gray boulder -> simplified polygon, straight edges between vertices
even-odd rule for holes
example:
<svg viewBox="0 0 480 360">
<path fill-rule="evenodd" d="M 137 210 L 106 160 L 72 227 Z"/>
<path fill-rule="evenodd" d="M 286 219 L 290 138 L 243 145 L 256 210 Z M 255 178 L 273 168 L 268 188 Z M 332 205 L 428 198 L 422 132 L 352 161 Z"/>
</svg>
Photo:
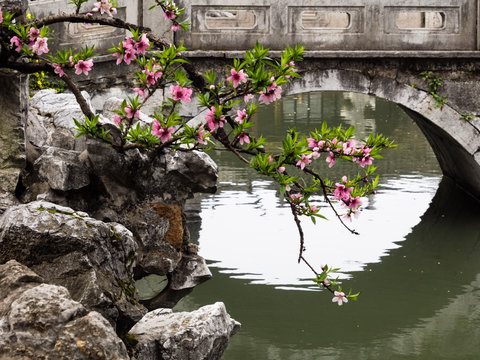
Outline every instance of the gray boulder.
<svg viewBox="0 0 480 360">
<path fill-rule="evenodd" d="M 219 302 L 212 305 L 208 305 L 192 312 L 173 313 L 171 309 L 157 309 L 145 315 L 128 333 L 139 341 L 134 349 L 135 358 L 139 360 L 155 360 L 160 359 L 167 360 L 213 360 L 220 359 L 227 346 L 229 338 L 235 334 L 240 328 L 240 323 L 230 318 L 223 303 Z"/>
<path fill-rule="evenodd" d="M 56 285 L 42 284 L 42 279 L 29 269 L 16 261 L 12 260 L 0 266 L 0 293 L 6 295 L 0 299 L 0 359 L 86 359 L 125 360 L 129 359 L 125 346 L 112 327 L 98 312 L 88 310 L 78 302 L 72 300 L 67 289 Z"/>
<path fill-rule="evenodd" d="M 118 324 L 117 332 L 123 333 L 135 322 L 141 318 L 144 308 L 137 303 L 133 275 L 133 269 L 135 265 L 137 245 L 133 239 L 132 233 L 123 226 L 116 223 L 107 223 L 91 218 L 85 213 L 43 201 L 38 201 L 27 204 L 10 207 L 0 218 L 0 263 L 14 259 L 28 266 L 43 277 L 47 282 L 67 287 L 74 300 L 79 302 L 88 309 L 98 311 L 113 324 Z"/>
<path fill-rule="evenodd" d="M 24 126 L 27 118 L 28 98 L 28 76 L 20 74 L 14 71 L 7 72 L 1 69 L 0 74 L 0 177 L 0 214 L 9 206 L 17 202 L 14 195 L 19 179 L 20 172 L 25 168 L 25 141 Z"/>
</svg>

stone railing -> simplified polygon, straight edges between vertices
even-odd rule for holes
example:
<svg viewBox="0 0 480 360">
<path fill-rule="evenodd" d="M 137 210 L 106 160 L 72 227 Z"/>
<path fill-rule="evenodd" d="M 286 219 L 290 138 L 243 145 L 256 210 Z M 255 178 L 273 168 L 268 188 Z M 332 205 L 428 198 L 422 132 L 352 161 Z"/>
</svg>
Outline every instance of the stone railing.
<svg viewBox="0 0 480 360">
<path fill-rule="evenodd" d="M 227 2 L 223 0 L 182 0 L 180 5 L 187 8 L 187 14 L 191 19 L 192 26 L 190 33 L 179 33 L 175 35 L 175 42 L 184 41 L 187 48 L 193 50 L 244 50 L 252 47 L 257 40 L 266 47 L 277 50 L 298 42 L 304 44 L 308 50 L 363 50 L 406 51 L 410 50 L 453 51 L 457 50 L 474 51 L 479 49 L 477 24 L 480 0 L 350 0 L 341 4 L 336 0 L 305 0 L 301 1 L 287 0 L 239 0 Z"/>
<path fill-rule="evenodd" d="M 252 48 L 256 41 L 271 49 L 277 50 L 282 49 L 287 45 L 304 44 L 308 50 L 346 50 L 409 51 L 413 50 L 434 51 L 480 51 L 480 33 L 477 26 L 480 10 L 480 0 L 368 0 L 350 0 L 341 4 L 336 0 L 305 0 L 301 1 L 287 0 L 237 0 L 233 1 L 215 0 L 179 0 L 179 6 L 187 8 L 186 14 L 191 20 L 191 31 L 187 33 L 180 31 L 174 34 L 169 30 L 170 25 L 157 11 L 146 11 L 153 4 L 153 0 L 118 0 L 118 16 L 128 21 L 150 27 L 157 34 L 178 44 L 183 41 L 189 50 L 243 50 Z M 82 44 L 94 44 L 98 53 L 102 53 L 114 43 L 118 43 L 125 35 L 125 31 L 97 25 L 86 27 L 82 24 L 56 24 L 54 29 L 59 38 L 58 47 L 82 46 Z M 40 17 L 74 10 L 69 0 L 29 0 L 30 11 Z M 81 9 L 91 9 L 95 0 L 91 0 Z"/>
</svg>

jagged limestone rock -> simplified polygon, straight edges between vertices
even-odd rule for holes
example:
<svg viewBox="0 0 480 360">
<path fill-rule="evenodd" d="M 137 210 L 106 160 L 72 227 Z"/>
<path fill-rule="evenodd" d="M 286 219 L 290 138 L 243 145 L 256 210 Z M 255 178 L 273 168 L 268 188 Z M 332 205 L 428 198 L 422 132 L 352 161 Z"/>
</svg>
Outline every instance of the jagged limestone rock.
<svg viewBox="0 0 480 360">
<path fill-rule="evenodd" d="M 20 74 L 14 71 L 0 70 L 0 174 L 0 214 L 9 206 L 17 202 L 14 196 L 15 190 L 19 181 L 19 176 L 21 172 L 25 167 L 25 136 L 24 129 L 26 120 L 28 104 L 28 76 Z"/>
<path fill-rule="evenodd" d="M 48 282 L 66 287 L 71 293 L 73 299 L 83 304 L 87 309 L 98 311 L 113 324 L 117 324 L 119 333 L 127 329 L 141 318 L 144 308 L 136 302 L 133 274 L 136 258 L 137 245 L 128 229 L 118 223 L 107 223 L 91 218 L 85 213 L 77 212 L 70 208 L 42 201 L 37 201 L 26 204 L 9 207 L 0 219 L 0 263 L 14 259 L 23 263 L 39 274 Z"/>
<path fill-rule="evenodd" d="M 23 265 L 13 259 L 0 266 L 0 289 L 3 296 L 0 300 L 0 359 L 18 360 L 22 359 L 90 359 L 125 360 L 129 359 L 125 346 L 106 319 L 97 312 L 93 311 L 89 312 L 82 304 L 73 300 L 66 288 L 59 286 L 42 283 L 42 278 Z"/>
<path fill-rule="evenodd" d="M 223 303 L 218 302 L 211 305 L 204 306 L 195 311 L 175 313 L 170 309 L 158 309 L 148 313 L 128 332 L 139 341 L 134 350 L 135 358 L 145 360 L 154 360 L 158 359 L 169 360 L 219 360 L 227 346 L 229 338 L 235 334 L 240 328 L 240 323 L 230 318 Z"/>
</svg>

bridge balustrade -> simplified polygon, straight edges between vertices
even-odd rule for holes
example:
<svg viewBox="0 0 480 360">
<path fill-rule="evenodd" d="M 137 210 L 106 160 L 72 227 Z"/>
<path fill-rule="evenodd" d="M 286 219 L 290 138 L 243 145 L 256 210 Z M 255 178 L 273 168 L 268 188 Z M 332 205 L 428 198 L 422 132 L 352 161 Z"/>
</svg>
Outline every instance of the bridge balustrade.
<svg viewBox="0 0 480 360">
<path fill-rule="evenodd" d="M 183 41 L 189 50 L 243 50 L 251 48 L 257 40 L 266 47 L 277 50 L 300 43 L 304 44 L 308 50 L 355 50 L 406 51 L 417 50 L 440 51 L 474 51 L 479 49 L 477 22 L 480 0 L 350 0 L 346 1 L 330 0 L 276 0 L 238 0 L 234 1 L 216 0 L 181 0 L 181 6 L 186 8 L 192 24 L 190 32 L 174 34 L 176 43 Z"/>
</svg>

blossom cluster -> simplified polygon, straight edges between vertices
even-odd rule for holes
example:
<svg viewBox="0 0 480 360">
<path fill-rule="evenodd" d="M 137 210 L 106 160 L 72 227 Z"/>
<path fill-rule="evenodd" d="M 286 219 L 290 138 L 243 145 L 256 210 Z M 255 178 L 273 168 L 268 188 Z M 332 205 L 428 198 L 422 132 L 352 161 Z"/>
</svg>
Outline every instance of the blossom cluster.
<svg viewBox="0 0 480 360">
<path fill-rule="evenodd" d="M 345 142 L 339 141 L 336 137 L 330 141 L 326 140 L 320 140 L 318 141 L 313 138 L 307 138 L 308 147 L 311 151 L 311 153 L 305 156 L 305 159 L 302 158 L 297 165 L 303 169 L 305 165 L 311 163 L 311 159 L 318 159 L 323 151 L 329 154 L 326 156 L 326 162 L 329 163 L 329 168 L 333 167 L 336 161 L 335 157 L 342 156 L 350 156 L 354 162 L 358 163 L 363 168 L 367 165 L 371 165 L 374 159 L 370 154 L 372 149 L 363 144 L 359 147 L 354 146 L 356 141 L 352 140 Z"/>
<path fill-rule="evenodd" d="M 148 39 L 146 34 L 142 34 L 138 40 L 138 41 L 130 37 L 126 37 L 124 41 L 122 41 L 119 48 L 115 48 L 115 53 L 114 51 L 112 55 L 117 58 L 116 64 L 118 65 L 124 61 L 128 66 L 133 60 L 137 59 L 137 55 L 141 54 L 142 56 L 150 47 L 150 43 Z"/>
<path fill-rule="evenodd" d="M 39 56 L 45 54 L 49 52 L 48 45 L 48 38 L 40 36 L 40 30 L 32 26 L 28 31 L 29 35 L 28 40 L 28 48 L 32 50 L 35 54 Z M 21 52 L 24 44 L 22 39 L 17 36 L 13 36 L 10 40 L 12 47 L 15 47 L 15 51 Z"/>
</svg>

